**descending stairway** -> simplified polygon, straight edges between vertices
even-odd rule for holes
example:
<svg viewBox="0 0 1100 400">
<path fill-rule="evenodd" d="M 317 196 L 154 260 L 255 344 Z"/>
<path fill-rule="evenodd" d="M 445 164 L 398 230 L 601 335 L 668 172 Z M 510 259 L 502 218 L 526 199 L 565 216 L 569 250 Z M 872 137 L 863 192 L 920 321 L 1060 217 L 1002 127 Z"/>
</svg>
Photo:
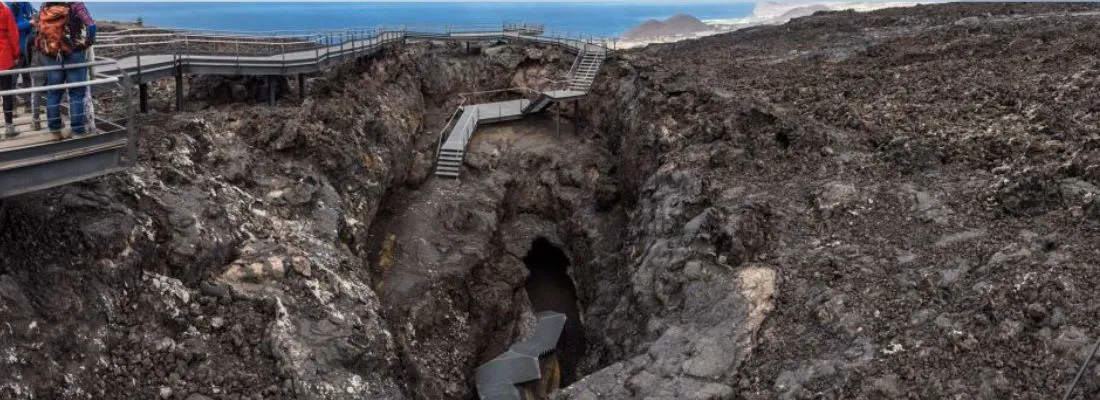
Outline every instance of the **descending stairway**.
<svg viewBox="0 0 1100 400">
<path fill-rule="evenodd" d="M 579 52 L 567 80 L 565 89 L 539 92 L 538 96 L 534 101 L 518 100 L 464 106 L 460 108 L 461 115 L 453 125 L 443 129 L 451 128 L 451 132 L 440 148 L 435 169 L 435 176 L 446 178 L 456 178 L 460 176 L 467 144 L 479 124 L 505 121 L 519 118 L 544 111 L 556 102 L 576 99 L 585 96 L 593 83 L 607 54 L 606 48 L 594 46 L 590 48 L 586 46 L 578 48 Z"/>
<path fill-rule="evenodd" d="M 572 72 L 569 78 L 567 90 L 585 91 L 586 93 L 591 86 L 606 56 L 606 50 L 601 49 L 597 50 L 586 50 L 583 54 L 579 54 L 580 60 L 576 67 Z"/>
<path fill-rule="evenodd" d="M 554 99 L 550 96 L 545 93 L 540 93 L 538 97 L 533 101 L 523 110 L 523 114 L 531 114 L 540 112 L 547 108 L 550 104 L 551 105 Z"/>
<path fill-rule="evenodd" d="M 436 177 L 455 178 L 459 177 L 464 157 L 464 150 L 448 149 L 441 149 L 435 170 Z"/>
</svg>

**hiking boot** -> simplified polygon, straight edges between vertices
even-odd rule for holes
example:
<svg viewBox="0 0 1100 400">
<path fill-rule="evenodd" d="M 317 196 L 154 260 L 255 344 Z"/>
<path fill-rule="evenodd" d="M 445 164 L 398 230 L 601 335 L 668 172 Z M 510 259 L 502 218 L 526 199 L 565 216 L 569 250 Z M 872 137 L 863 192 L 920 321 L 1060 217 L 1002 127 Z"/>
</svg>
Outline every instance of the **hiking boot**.
<svg viewBox="0 0 1100 400">
<path fill-rule="evenodd" d="M 15 129 L 16 128 L 12 125 L 7 125 L 5 131 L 5 137 L 8 138 L 13 138 L 17 136 L 18 134 Z"/>
<path fill-rule="evenodd" d="M 60 130 L 51 130 L 50 132 L 53 137 L 56 141 L 60 141 L 66 139 L 66 137 L 64 133 Z"/>
</svg>

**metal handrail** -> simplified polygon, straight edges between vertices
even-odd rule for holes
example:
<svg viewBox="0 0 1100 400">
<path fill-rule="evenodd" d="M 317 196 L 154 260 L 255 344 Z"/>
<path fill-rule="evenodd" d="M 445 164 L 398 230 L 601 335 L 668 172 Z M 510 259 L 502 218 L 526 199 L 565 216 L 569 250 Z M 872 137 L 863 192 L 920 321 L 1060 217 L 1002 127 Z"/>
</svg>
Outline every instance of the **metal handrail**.
<svg viewBox="0 0 1100 400">
<path fill-rule="evenodd" d="M 277 31 L 268 31 L 266 36 L 259 36 L 262 32 L 252 32 L 246 35 L 237 35 L 218 33 L 228 31 L 164 30 L 153 29 L 120 31 L 127 34 L 102 34 L 100 40 L 111 42 L 102 44 L 99 48 L 118 48 L 162 44 L 178 44 L 182 41 L 186 48 L 190 42 L 212 44 L 231 44 L 235 47 L 232 53 L 239 57 L 242 53 L 240 49 L 241 45 L 276 46 L 283 48 L 292 45 L 318 45 L 331 47 L 325 51 L 330 53 L 337 43 L 344 44 L 350 36 L 354 40 L 376 40 L 395 33 L 405 36 L 414 36 L 418 33 L 425 34 L 435 34 L 441 32 L 448 35 L 487 33 L 499 33 L 503 36 L 526 38 L 532 37 L 512 33 L 516 28 L 533 29 L 541 27 L 539 39 L 546 42 L 568 45 L 575 48 L 587 47 L 593 45 L 607 49 L 605 40 L 596 40 L 591 36 L 566 34 L 560 31 L 545 31 L 544 27 L 538 24 L 509 23 L 502 24 L 436 25 L 403 25 L 399 27 L 386 26 L 373 28 L 361 28 L 332 31 L 304 32 L 300 35 L 282 37 L 294 37 L 300 39 L 293 42 L 279 42 L 261 41 L 266 38 L 281 37 L 271 34 Z M 124 39 L 154 38 L 171 38 L 151 43 L 147 42 L 117 43 Z M 157 33 L 142 34 L 136 32 L 155 32 Z M 358 46 L 358 41 L 351 44 Z"/>
<path fill-rule="evenodd" d="M 113 60 L 103 60 L 99 61 L 95 61 L 73 64 L 49 66 L 34 67 L 15 69 L 0 71 L 0 76 L 17 75 L 27 73 L 31 73 L 79 68 L 98 66 L 115 64 L 117 62 Z M 1 90 L 0 93 L 4 93 Z"/>
<path fill-rule="evenodd" d="M 480 119 L 480 107 L 474 107 L 474 113 L 473 117 L 468 120 L 466 126 L 464 130 L 463 139 L 463 144 L 462 148 L 465 150 L 467 147 L 471 137 L 476 129 L 478 120 Z M 463 160 L 465 156 L 465 151 L 463 151 Z"/>
<path fill-rule="evenodd" d="M 536 94 L 541 94 L 538 90 L 522 86 L 507 88 L 483 91 L 467 92 L 463 92 L 456 95 L 464 102 L 468 101 L 467 96 L 472 96 L 515 91 L 528 92 Z"/>
<path fill-rule="evenodd" d="M 463 109 L 464 104 L 465 106 L 466 99 L 462 98 L 457 106 L 455 111 L 443 126 L 440 132 L 438 141 L 437 150 L 435 155 L 435 159 L 438 160 L 441 152 L 443 143 L 444 135 L 446 133 L 447 129 Z"/>
<path fill-rule="evenodd" d="M 101 60 L 65 65 L 25 68 L 3 71 L 4 75 L 30 74 L 32 78 L 31 86 L 27 88 L 0 90 L 0 97 L 30 95 L 32 115 L 29 121 L 14 121 L 10 124 L 5 122 L 5 126 L 20 127 L 31 126 L 31 129 L 39 129 L 41 121 L 39 112 L 42 108 L 50 111 L 53 106 L 62 113 L 69 109 L 68 104 L 63 103 L 52 106 L 47 105 L 40 107 L 37 103 L 40 93 L 84 88 L 90 92 L 92 88 L 107 85 L 119 86 L 123 97 L 121 103 L 110 101 L 110 104 L 122 104 L 125 115 L 108 118 L 102 118 L 95 115 L 94 106 L 96 100 L 90 97 L 86 98 L 89 108 L 85 114 L 89 131 L 97 131 L 103 126 L 106 130 L 99 133 L 116 133 L 124 129 L 127 141 L 125 165 L 133 166 L 137 161 L 136 133 L 132 127 L 133 105 L 130 100 L 132 82 L 128 74 L 122 70 L 119 76 L 105 76 L 96 72 L 94 67 L 115 64 L 116 60 L 106 58 Z M 35 85 L 32 76 L 44 71 L 72 69 L 86 69 L 93 78 L 83 81 L 49 85 Z M 104 124 L 97 124 L 98 120 Z"/>
<path fill-rule="evenodd" d="M 6 90 L 0 90 L 0 97 L 43 92 L 55 90 L 59 90 L 100 85 L 119 82 L 119 77 L 105 77 L 79 82 L 50 85 L 36 86 L 25 88 Z M 16 72 L 21 70 L 12 70 Z"/>
</svg>

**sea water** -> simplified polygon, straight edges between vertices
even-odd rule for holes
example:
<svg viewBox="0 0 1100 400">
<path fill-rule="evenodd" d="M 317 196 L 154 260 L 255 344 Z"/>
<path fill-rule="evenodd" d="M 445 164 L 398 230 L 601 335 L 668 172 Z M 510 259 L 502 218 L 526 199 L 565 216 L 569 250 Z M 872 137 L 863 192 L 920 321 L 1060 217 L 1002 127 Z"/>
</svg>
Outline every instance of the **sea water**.
<svg viewBox="0 0 1100 400">
<path fill-rule="evenodd" d="M 367 27 L 398 24 L 430 24 L 434 25 L 497 24 L 507 21 L 542 23 L 549 29 L 589 35 L 615 37 L 649 19 L 664 19 L 678 13 L 685 13 L 703 20 L 742 18 L 752 15 L 754 3 L 669 1 L 664 3 L 640 2 L 596 2 L 584 3 L 520 2 L 378 2 L 346 3 L 300 2 L 236 3 L 213 2 L 193 3 L 167 2 L 88 2 L 88 6 L 95 19 L 131 22 L 141 18 L 146 26 L 241 31 L 290 30 L 318 30 Z"/>
</svg>

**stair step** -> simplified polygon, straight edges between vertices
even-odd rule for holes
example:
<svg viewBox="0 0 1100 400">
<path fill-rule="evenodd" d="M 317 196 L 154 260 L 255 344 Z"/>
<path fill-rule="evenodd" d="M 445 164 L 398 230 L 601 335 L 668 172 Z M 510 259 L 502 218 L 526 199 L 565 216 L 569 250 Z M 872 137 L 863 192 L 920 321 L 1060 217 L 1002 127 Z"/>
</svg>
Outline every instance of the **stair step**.
<svg viewBox="0 0 1100 400">
<path fill-rule="evenodd" d="M 445 178 L 453 178 L 457 179 L 460 175 L 456 173 L 438 173 L 438 172 L 434 174 L 438 177 Z"/>
<path fill-rule="evenodd" d="M 440 160 L 461 160 L 463 159 L 463 155 L 459 154 L 449 153 L 442 153 L 438 156 Z"/>
<path fill-rule="evenodd" d="M 461 171 L 461 168 L 457 167 L 443 166 L 438 166 L 435 170 L 436 173 L 457 173 Z"/>
<path fill-rule="evenodd" d="M 440 150 L 440 155 L 458 155 L 460 156 L 464 154 L 464 150 L 448 149 L 445 148 Z"/>
</svg>

